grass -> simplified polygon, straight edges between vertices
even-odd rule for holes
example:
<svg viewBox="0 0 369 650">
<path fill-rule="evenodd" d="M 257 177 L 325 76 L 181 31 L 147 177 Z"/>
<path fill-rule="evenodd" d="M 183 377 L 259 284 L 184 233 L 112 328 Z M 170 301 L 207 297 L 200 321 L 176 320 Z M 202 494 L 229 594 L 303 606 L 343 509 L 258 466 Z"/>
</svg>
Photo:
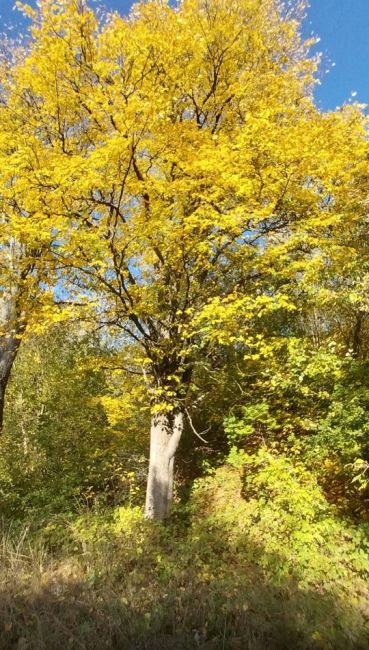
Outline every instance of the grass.
<svg viewBox="0 0 369 650">
<path fill-rule="evenodd" d="M 358 572 L 349 573 L 349 582 L 341 578 L 339 565 L 327 584 L 321 584 L 318 577 L 308 580 L 292 558 L 288 562 L 282 548 L 267 548 L 258 523 L 252 522 L 250 506 L 242 497 L 239 474 L 231 469 L 204 483 L 187 509 L 176 512 L 170 524 L 161 525 L 146 523 L 137 508 L 120 508 L 109 513 L 88 513 L 71 522 L 50 522 L 36 533 L 30 528 L 5 527 L 2 533 L 0 567 L 0 649 L 5 650 L 114 649 L 140 650 L 191 649 L 277 650 L 288 649 L 367 649 L 369 640 L 368 627 L 369 602 L 366 581 Z"/>
</svg>

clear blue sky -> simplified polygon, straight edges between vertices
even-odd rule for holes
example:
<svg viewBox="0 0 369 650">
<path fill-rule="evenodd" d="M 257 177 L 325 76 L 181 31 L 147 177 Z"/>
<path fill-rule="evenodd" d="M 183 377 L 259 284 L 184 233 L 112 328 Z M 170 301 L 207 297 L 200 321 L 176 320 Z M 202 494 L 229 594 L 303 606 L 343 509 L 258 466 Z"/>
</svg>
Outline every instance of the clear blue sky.
<svg viewBox="0 0 369 650">
<path fill-rule="evenodd" d="M 312 32 L 321 38 L 320 42 L 316 49 L 323 53 L 323 71 L 329 67 L 329 61 L 334 62 L 335 66 L 330 68 L 330 73 L 322 76 L 322 85 L 316 90 L 316 100 L 319 106 L 324 109 L 332 109 L 350 99 L 351 92 L 357 92 L 355 99 L 361 102 L 369 104 L 369 0 L 310 0 L 310 7 L 304 29 L 304 34 L 308 35 Z M 0 31 L 4 31 L 6 23 L 18 23 L 19 29 L 20 18 L 17 11 L 11 11 L 15 0 L 0 0 Z M 122 13 L 127 13 L 131 4 L 130 0 L 105 0 L 105 5 L 109 8 L 118 10 Z M 31 5 L 36 0 L 28 0 Z"/>
</svg>

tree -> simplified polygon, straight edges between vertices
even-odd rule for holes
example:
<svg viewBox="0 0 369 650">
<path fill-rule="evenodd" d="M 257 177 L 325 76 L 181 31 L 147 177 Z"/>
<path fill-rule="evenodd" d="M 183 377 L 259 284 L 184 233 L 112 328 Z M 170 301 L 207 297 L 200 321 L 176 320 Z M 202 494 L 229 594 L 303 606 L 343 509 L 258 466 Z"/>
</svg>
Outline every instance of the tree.
<svg viewBox="0 0 369 650">
<path fill-rule="evenodd" d="M 173 464 L 187 414 L 200 399 L 195 382 L 198 365 L 211 361 L 213 344 L 235 343 L 246 351 L 261 341 L 251 326 L 275 311 L 295 308 L 287 285 L 303 272 L 307 256 L 317 244 L 314 228 L 320 223 L 328 227 L 332 216 L 324 201 L 344 174 L 346 116 L 319 114 L 311 98 L 317 61 L 308 56 L 309 44 L 301 41 L 299 27 L 305 2 L 297 2 L 292 9 L 274 0 L 184 0 L 174 8 L 161 0 L 135 5 L 129 20 L 114 14 L 101 23 L 83 0 L 45 0 L 39 10 L 26 9 L 33 21 L 32 40 L 20 73 L 36 107 L 34 135 L 45 151 L 41 174 L 32 172 L 26 180 L 60 222 L 59 245 L 54 252 L 56 268 L 62 273 L 64 286 L 95 300 L 97 322 L 120 334 L 129 346 L 135 345 L 135 355 L 126 371 L 141 374 L 152 409 L 150 459 L 146 504 L 147 517 L 163 519 L 168 515 L 173 493 Z"/>
<path fill-rule="evenodd" d="M 0 61 L 0 155 L 1 175 L 0 198 L 0 420 L 0 433 L 3 425 L 5 394 L 11 371 L 27 326 L 43 320 L 52 299 L 49 257 L 56 225 L 50 218 L 51 206 L 45 206 L 40 192 L 31 188 L 28 178 L 30 174 L 38 174 L 43 154 L 42 143 L 35 133 L 34 108 L 31 97 L 18 75 L 21 60 L 24 50 L 17 45 L 4 44 L 4 48 Z"/>
<path fill-rule="evenodd" d="M 5 394 L 13 364 L 15 359 L 32 310 L 35 311 L 37 298 L 40 293 L 40 277 L 38 272 L 41 266 L 39 262 L 45 248 L 45 241 L 36 229 L 38 224 L 33 219 L 35 206 L 29 210 L 25 194 L 27 190 L 24 183 L 24 170 L 23 165 L 27 166 L 25 153 L 27 145 L 23 146 L 23 157 L 20 152 L 22 147 L 20 141 L 21 125 L 18 115 L 11 115 L 11 103 L 10 94 L 5 90 L 3 84 L 0 105 L 0 130 L 1 134 L 0 151 L 2 178 L 0 193 L 0 329 L 0 431 L 2 431 Z"/>
<path fill-rule="evenodd" d="M 34 331 L 68 317 L 67 309 L 61 310 L 64 305 L 62 291 L 54 291 L 58 277 L 58 270 L 53 262 L 53 250 L 62 234 L 61 224 L 59 216 L 60 198 L 54 188 L 49 185 L 44 169 L 52 163 L 50 141 L 54 127 L 48 114 L 43 114 L 39 96 L 34 87 L 30 88 L 24 64 L 28 49 L 19 42 L 10 42 L 3 38 L 0 53 L 0 157 L 1 173 L 0 196 L 0 433 L 3 427 L 5 395 L 12 368 L 22 340 L 28 329 Z M 44 195 L 49 190 L 47 203 Z"/>
</svg>

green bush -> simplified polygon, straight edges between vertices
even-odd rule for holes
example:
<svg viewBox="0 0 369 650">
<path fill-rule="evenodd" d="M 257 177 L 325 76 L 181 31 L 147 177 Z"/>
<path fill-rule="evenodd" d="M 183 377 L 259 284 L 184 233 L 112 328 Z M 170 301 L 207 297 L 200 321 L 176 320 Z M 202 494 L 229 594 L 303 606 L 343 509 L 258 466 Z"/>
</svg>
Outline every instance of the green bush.
<svg viewBox="0 0 369 650">
<path fill-rule="evenodd" d="M 239 569 L 261 572 L 260 580 L 281 588 L 284 597 L 292 600 L 291 613 L 299 622 L 297 627 L 301 633 L 317 643 L 317 647 L 365 647 L 364 639 L 369 639 L 368 612 L 369 547 L 365 528 L 357 528 L 339 518 L 326 499 L 314 476 L 300 463 L 295 464 L 285 456 L 262 448 L 255 454 L 250 455 L 233 450 L 230 458 L 232 465 L 223 467 L 210 477 L 198 481 L 193 495 L 192 508 L 199 529 L 205 529 L 210 540 L 212 531 L 220 530 L 229 555 Z M 307 600 L 304 611 L 300 611 L 299 595 L 305 593 Z M 329 622 L 325 619 L 329 609 Z"/>
</svg>

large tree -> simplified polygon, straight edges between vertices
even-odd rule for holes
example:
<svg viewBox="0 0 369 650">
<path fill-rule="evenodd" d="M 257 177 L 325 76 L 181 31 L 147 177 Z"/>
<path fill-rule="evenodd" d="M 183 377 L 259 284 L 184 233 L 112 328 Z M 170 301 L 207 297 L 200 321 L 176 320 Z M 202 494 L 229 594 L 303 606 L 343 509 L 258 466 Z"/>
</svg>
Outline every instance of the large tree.
<svg viewBox="0 0 369 650">
<path fill-rule="evenodd" d="M 211 356 L 212 344 L 232 340 L 248 349 L 260 341 L 251 334 L 251 323 L 273 311 L 295 307 L 286 286 L 302 271 L 306 252 L 313 249 L 316 225 L 323 219 L 327 229 L 333 214 L 325 199 L 333 194 L 337 178 L 344 179 L 347 123 L 356 121 L 360 138 L 360 120 L 346 115 L 320 115 L 311 99 L 316 61 L 308 57 L 309 44 L 301 41 L 299 29 L 305 2 L 285 5 L 275 0 L 185 0 L 174 7 L 161 0 L 135 5 L 128 19 L 113 14 L 101 23 L 83 0 L 44 0 L 39 10 L 26 9 L 33 21 L 32 41 L 19 73 L 35 108 L 34 136 L 47 152 L 41 172 L 28 175 L 29 186 L 42 195 L 44 204 L 57 215 L 60 231 L 54 258 L 65 284 L 95 300 L 97 321 L 123 335 L 136 352 L 128 370 L 141 373 L 151 405 L 151 440 L 146 512 L 151 519 L 167 517 L 173 494 L 173 466 L 186 415 L 197 396 L 195 379 L 197 367 Z"/>
<path fill-rule="evenodd" d="M 36 190 L 32 191 L 28 179 L 28 173 L 34 173 L 39 166 L 39 155 L 42 155 L 42 146 L 33 135 L 34 127 L 27 128 L 28 121 L 32 119 L 32 108 L 24 90 L 15 83 L 13 74 L 21 54 L 20 46 L 7 47 L 5 43 L 3 54 L 0 58 L 0 162 L 1 172 L 0 195 L 0 431 L 2 430 L 5 394 L 11 371 L 20 343 L 31 317 L 41 310 L 40 300 L 46 286 L 42 289 L 41 282 L 46 280 L 46 270 L 45 257 L 49 250 L 53 226 L 48 218 L 49 214 L 42 202 L 40 193 Z"/>
<path fill-rule="evenodd" d="M 54 290 L 59 278 L 53 256 L 53 250 L 61 237 L 60 196 L 50 184 L 45 169 L 52 165 L 52 134 L 55 130 L 51 115 L 43 113 L 41 97 L 34 87 L 30 86 L 28 75 L 29 71 L 25 63 L 29 49 L 21 40 L 11 41 L 3 36 L 0 45 L 0 279 L 0 433 L 3 425 L 5 395 L 12 368 L 22 340 L 26 333 L 65 317 L 68 313 L 60 311 L 60 305 L 64 305 L 63 294 Z"/>
</svg>

